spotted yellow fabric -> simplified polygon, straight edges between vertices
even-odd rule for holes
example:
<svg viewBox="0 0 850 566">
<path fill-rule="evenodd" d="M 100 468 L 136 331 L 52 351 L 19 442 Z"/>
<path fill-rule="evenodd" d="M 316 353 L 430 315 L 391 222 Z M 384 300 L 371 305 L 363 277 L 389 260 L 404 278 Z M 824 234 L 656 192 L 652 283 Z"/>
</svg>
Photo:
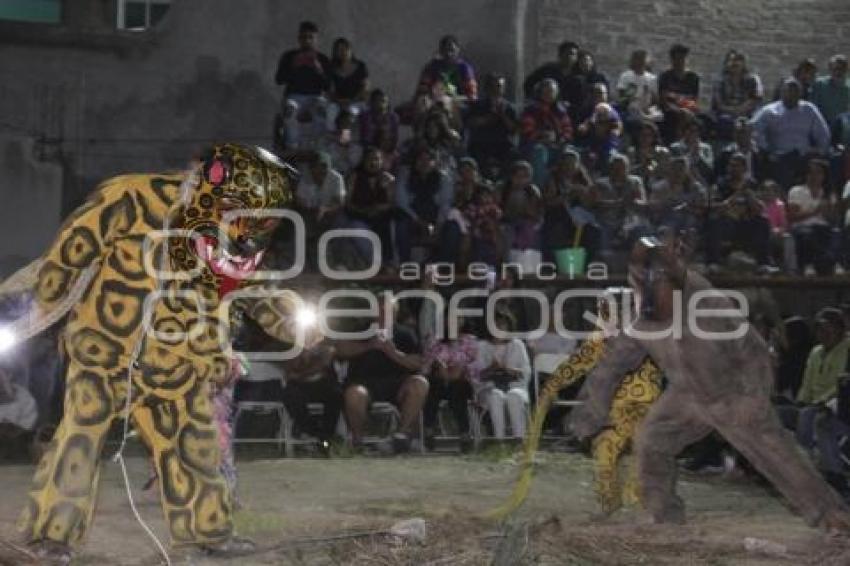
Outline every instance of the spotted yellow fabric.
<svg viewBox="0 0 850 566">
<path fill-rule="evenodd" d="M 611 513 L 621 507 L 623 503 L 634 504 L 641 498 L 633 457 L 625 458 L 626 453 L 631 446 L 636 432 L 651 405 L 662 393 L 662 373 L 648 356 L 638 369 L 626 375 L 617 391 L 609 413 L 609 427 L 594 439 L 592 450 L 594 462 L 594 490 L 603 513 Z M 547 384 L 560 389 L 573 383 L 590 372 L 598 362 L 604 350 L 604 338 L 599 332 L 586 340 L 575 354 L 558 367 Z M 628 469 L 626 479 L 622 477 L 620 467 L 625 463 Z"/>
<path fill-rule="evenodd" d="M 107 180 L 65 223 L 43 259 L 35 292 L 39 308 L 48 311 L 63 300 L 86 268 L 100 266 L 81 298 L 71 309 L 61 339 L 69 361 L 63 419 L 48 450 L 39 465 L 18 527 L 32 541 L 47 539 L 71 545 L 81 542 L 93 517 L 101 451 L 110 426 L 128 410 L 132 424 L 150 450 L 160 479 L 162 507 L 174 543 L 201 543 L 223 540 L 233 533 L 231 499 L 219 470 L 220 455 L 210 398 L 211 382 L 226 381 L 230 363 L 223 349 L 231 313 L 220 312 L 219 280 L 192 252 L 191 237 L 154 238 L 155 231 L 171 226 L 193 231 L 201 222 L 214 225 L 222 217 L 218 204 L 223 195 L 247 209 L 285 207 L 292 199 L 293 183 L 284 166 L 253 148 L 226 144 L 215 148 L 211 156 L 221 161 L 208 179 L 209 160 L 193 175 L 130 175 Z M 259 324 L 278 339 L 291 342 L 293 325 L 292 293 L 235 303 L 245 314 L 260 313 Z M 262 229 L 248 222 L 238 225 L 236 237 Z M 128 372 L 132 389 L 132 405 L 126 409 Z"/>
<path fill-rule="evenodd" d="M 593 453 L 595 474 L 594 489 L 603 512 L 612 513 L 624 503 L 635 503 L 641 497 L 632 458 L 628 464 L 629 472 L 626 480 L 621 480 L 620 467 L 642 420 L 652 404 L 662 393 L 662 374 L 650 358 L 645 358 L 637 370 L 626 375 L 617 391 L 609 413 L 609 428 L 597 437 L 593 444 Z M 601 358 L 604 348 L 604 335 L 600 332 L 592 335 L 566 360 L 559 366 L 546 382 L 538 399 L 524 444 L 519 477 L 509 498 L 502 505 L 487 514 L 493 518 L 504 519 L 521 505 L 527 496 L 532 483 L 534 455 L 538 448 L 546 416 L 559 391 L 577 382 L 591 371 Z"/>
</svg>

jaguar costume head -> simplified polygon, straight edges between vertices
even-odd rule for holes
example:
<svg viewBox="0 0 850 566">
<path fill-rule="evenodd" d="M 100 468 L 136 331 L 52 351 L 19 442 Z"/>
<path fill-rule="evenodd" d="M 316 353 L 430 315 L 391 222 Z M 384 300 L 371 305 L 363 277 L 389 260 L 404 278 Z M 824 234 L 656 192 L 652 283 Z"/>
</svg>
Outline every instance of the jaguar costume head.
<svg viewBox="0 0 850 566">
<path fill-rule="evenodd" d="M 280 219 L 266 213 L 291 206 L 294 197 L 297 172 L 266 149 L 227 143 L 214 146 L 202 156 L 197 182 L 184 197 L 180 210 L 174 215 L 170 228 L 188 231 L 188 236 L 170 240 L 169 253 L 175 271 L 192 272 L 201 261 L 211 268 L 203 274 L 204 279 L 219 280 L 223 277 L 233 280 L 241 280 L 252 274 L 261 260 Z"/>
</svg>

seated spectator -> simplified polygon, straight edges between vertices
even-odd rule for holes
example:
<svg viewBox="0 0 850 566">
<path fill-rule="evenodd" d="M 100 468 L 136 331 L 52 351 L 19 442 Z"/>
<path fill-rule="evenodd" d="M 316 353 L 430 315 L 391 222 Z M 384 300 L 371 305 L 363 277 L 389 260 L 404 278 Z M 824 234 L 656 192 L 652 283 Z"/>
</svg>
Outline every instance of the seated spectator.
<svg viewBox="0 0 850 566">
<path fill-rule="evenodd" d="M 354 57 L 352 48 L 348 39 L 342 37 L 334 40 L 329 70 L 330 86 L 329 98 L 331 102 L 328 113 L 328 128 L 333 130 L 339 111 L 347 111 L 356 117 L 364 107 L 368 96 L 369 75 L 366 63 Z"/>
<path fill-rule="evenodd" d="M 625 124 L 626 130 L 634 143 L 637 139 L 644 121 L 654 122 L 661 120 L 663 116 L 658 105 L 658 83 L 656 75 L 649 70 L 650 60 L 648 52 L 644 49 L 639 49 L 632 52 L 628 69 L 621 74 L 617 83 L 617 102 Z"/>
<path fill-rule="evenodd" d="M 473 384 L 478 382 L 477 367 L 475 363 L 478 357 L 478 341 L 471 331 L 470 325 L 462 323 L 459 335 L 453 339 L 446 333 L 443 339 L 432 343 L 425 349 L 425 366 L 429 379 L 428 399 L 424 411 L 424 419 L 426 430 L 426 439 L 433 437 L 437 422 L 440 401 L 447 400 L 449 407 L 458 426 L 461 450 L 467 452 L 472 446 L 470 431 L 468 402 L 473 399 Z"/>
<path fill-rule="evenodd" d="M 785 81 L 789 78 L 796 79 L 800 85 L 801 92 L 800 97 L 804 100 L 811 101 L 812 99 L 814 85 L 817 74 L 817 65 L 814 59 L 808 58 L 801 61 L 789 76 L 784 76 L 774 90 L 773 101 L 779 101 L 782 97 L 782 91 Z"/>
<path fill-rule="evenodd" d="M 323 443 L 329 443 L 334 436 L 342 405 L 342 395 L 337 377 L 332 367 L 334 349 L 328 346 L 322 345 L 309 350 L 305 350 L 295 358 L 283 363 L 285 371 L 285 385 L 282 392 L 281 398 L 298 431 L 304 435 L 317 439 Z M 321 403 L 323 407 L 321 419 L 313 419 L 307 406 L 311 403 Z"/>
<path fill-rule="evenodd" d="M 361 159 L 363 148 L 354 138 L 354 133 L 358 130 L 354 130 L 354 115 L 347 111 L 341 111 L 335 121 L 335 131 L 326 135 L 320 149 L 331 157 L 331 161 L 336 171 L 345 177 L 357 166 Z"/>
<path fill-rule="evenodd" d="M 685 117 L 682 132 L 682 138 L 673 144 L 670 149 L 674 156 L 683 156 L 688 160 L 689 168 L 699 181 L 708 187 L 714 180 L 714 159 L 712 146 L 702 141 L 699 122 L 692 116 L 682 113 Z"/>
<path fill-rule="evenodd" d="M 378 335 L 367 340 L 353 341 L 338 341 L 335 345 L 337 358 L 348 361 L 347 377 L 343 385 L 344 413 L 351 435 L 352 446 L 356 449 L 361 446 L 368 417 L 369 406 L 375 402 L 388 402 L 398 407 L 400 414 L 399 430 L 393 435 L 393 447 L 396 452 L 407 452 L 410 448 L 410 437 L 415 432 L 419 417 L 428 396 L 428 381 L 421 375 L 424 363 L 423 357 L 418 353 L 418 347 L 414 333 L 410 329 L 394 322 L 397 315 L 396 303 L 380 298 L 377 322 Z"/>
<path fill-rule="evenodd" d="M 501 189 L 501 206 L 503 213 L 503 220 L 507 226 L 507 238 L 511 249 L 518 250 L 541 250 L 540 231 L 542 227 L 542 195 L 538 187 L 532 183 L 532 167 L 527 161 L 518 161 L 511 166 L 510 176 Z"/>
<path fill-rule="evenodd" d="M 0 457 L 5 458 L 10 457 L 14 458 L 26 453 L 27 447 L 32 438 L 32 433 L 38 420 L 38 412 L 35 400 L 27 389 L 13 382 L 8 370 L 0 368 Z"/>
<path fill-rule="evenodd" d="M 801 99 L 801 84 L 795 79 L 787 79 L 783 84 L 781 100 L 765 105 L 758 111 L 753 119 L 754 133 L 757 146 L 763 152 L 768 163 L 766 173 L 786 190 L 795 184 L 806 162 L 811 154 L 826 155 L 830 141 L 830 135 L 826 123 L 817 108 L 811 103 Z"/>
<path fill-rule="evenodd" d="M 399 137 L 399 116 L 391 110 L 389 98 L 383 90 L 375 89 L 370 93 L 368 109 L 359 115 L 360 142 L 363 147 L 370 146 L 378 147 L 383 151 L 393 151 L 397 148 Z"/>
<path fill-rule="evenodd" d="M 493 336 L 488 341 L 480 341 L 477 362 L 480 377 L 476 387 L 476 398 L 479 404 L 486 408 L 493 426 L 494 436 L 498 439 L 506 439 L 506 428 L 505 415 L 507 411 L 513 438 L 518 439 L 524 438 L 528 416 L 529 393 L 528 388 L 532 370 L 526 347 L 519 338 L 505 339 Z M 495 320 L 496 328 L 503 332 L 513 332 L 516 326 L 515 319 L 507 310 L 496 311 Z"/>
<path fill-rule="evenodd" d="M 523 113 L 521 120 L 521 145 L 522 153 L 531 161 L 534 179 L 539 185 L 544 186 L 547 178 L 550 159 L 556 156 L 561 146 L 571 141 L 573 137 L 572 123 L 564 106 L 558 100 L 558 84 L 552 79 L 545 79 L 538 85 L 537 98 Z"/>
<path fill-rule="evenodd" d="M 801 273 L 805 273 L 805 267 L 811 264 L 818 275 L 831 275 L 834 271 L 836 259 L 834 252 L 832 223 L 837 209 L 835 195 L 829 195 L 825 187 L 829 168 L 826 161 L 812 158 L 809 162 L 805 184 L 793 187 L 788 194 L 788 220 L 791 232 L 794 238 L 797 254 L 797 266 Z"/>
<path fill-rule="evenodd" d="M 796 431 L 797 441 L 808 450 L 815 448 L 815 425 L 818 415 L 822 413 L 827 405 L 834 404 L 838 391 L 839 377 L 845 372 L 850 341 L 846 336 L 843 317 L 840 309 L 826 308 L 818 312 L 815 322 L 815 335 L 817 343 L 808 356 L 804 372 L 802 385 L 797 396 L 795 405 L 778 406 L 779 415 L 786 427 Z"/>
<path fill-rule="evenodd" d="M 700 78 L 698 74 L 688 68 L 687 62 L 690 49 L 682 44 L 675 44 L 670 49 L 669 54 L 672 67 L 660 74 L 658 81 L 659 97 L 663 113 L 663 120 L 660 127 L 662 137 L 666 143 L 672 143 L 678 135 L 684 110 L 696 115 L 699 111 Z"/>
<path fill-rule="evenodd" d="M 712 108 L 719 139 L 724 140 L 731 140 L 734 122 L 740 118 L 750 118 L 763 100 L 764 94 L 761 79 L 757 74 L 751 73 L 747 67 L 746 56 L 741 52 L 731 49 L 726 56 L 720 78 L 715 82 L 712 99 Z"/>
<path fill-rule="evenodd" d="M 453 202 L 439 233 L 439 243 L 435 260 L 439 262 L 447 262 L 458 266 L 465 267 L 469 260 L 471 240 L 470 220 L 466 213 L 467 209 L 473 206 L 477 191 L 484 185 L 480 178 L 477 161 L 470 157 L 464 157 L 459 161 L 458 174 L 454 187 Z"/>
<path fill-rule="evenodd" d="M 459 152 L 460 144 L 460 136 L 450 125 L 445 112 L 432 112 L 427 117 L 421 133 L 407 143 L 405 147 L 408 155 L 415 155 L 419 148 L 425 147 L 433 153 L 439 170 L 453 177 L 456 172 L 456 156 Z"/>
<path fill-rule="evenodd" d="M 461 48 L 458 39 L 452 35 L 447 35 L 440 38 L 437 55 L 421 71 L 418 92 L 430 92 L 438 80 L 443 82 L 449 96 L 453 98 L 461 97 L 468 100 L 475 100 L 478 95 L 478 87 L 475 72 L 473 66 L 460 56 Z"/>
<path fill-rule="evenodd" d="M 291 147 L 300 147 L 304 144 L 309 144 L 319 139 L 324 131 L 327 101 L 325 95 L 330 87 L 330 71 L 331 63 L 327 56 L 317 50 L 318 28 L 313 22 L 305 21 L 300 24 L 298 38 L 299 47 L 284 53 L 280 58 L 275 77 L 276 84 L 284 87 L 283 103 L 281 113 L 285 119 L 288 138 L 287 145 Z"/>
<path fill-rule="evenodd" d="M 396 204 L 400 212 L 396 222 L 396 240 L 400 264 L 411 260 L 411 249 L 415 241 L 430 240 L 434 235 L 439 233 L 453 203 L 454 189 L 451 179 L 446 172 L 438 168 L 436 152 L 424 145 L 415 151 L 412 165 L 401 170 L 396 187 Z"/>
<path fill-rule="evenodd" d="M 732 142 L 722 148 L 715 160 L 715 167 L 714 178 L 721 178 L 727 174 L 727 164 L 733 154 L 743 154 L 747 163 L 746 171 L 749 177 L 756 180 L 762 180 L 763 157 L 753 137 L 753 132 L 750 121 L 742 117 L 735 120 L 733 128 Z"/>
<path fill-rule="evenodd" d="M 746 175 L 746 158 L 741 154 L 734 154 L 729 162 L 727 176 L 720 180 L 718 189 L 722 200 L 712 207 L 713 211 L 707 225 L 707 260 L 710 269 L 715 268 L 724 261 L 726 254 L 722 252 L 723 245 L 728 246 L 727 251 L 746 251 L 752 254 L 762 273 L 770 272 L 770 224 L 765 214 L 765 208 L 755 192 L 756 183 Z"/>
<path fill-rule="evenodd" d="M 677 231 L 688 230 L 698 230 L 704 219 L 707 207 L 708 199 L 707 189 L 691 174 L 687 158 L 683 157 L 675 157 L 671 161 L 665 178 L 654 185 L 650 193 L 649 201 L 650 219 L 654 227 L 669 227 Z"/>
<path fill-rule="evenodd" d="M 391 232 L 391 225 L 395 203 L 394 188 L 395 178 L 383 169 L 381 152 L 376 147 L 367 147 L 357 168 L 352 172 L 347 181 L 345 213 L 353 227 L 368 229 L 375 233 L 380 241 L 380 250 L 373 250 L 363 238 L 354 238 L 353 242 L 359 253 L 366 261 L 366 265 L 370 265 L 374 253 L 380 252 L 381 262 L 385 265 L 393 261 L 393 252 Z"/>
<path fill-rule="evenodd" d="M 338 216 L 345 201 L 345 183 L 341 174 L 333 169 L 330 156 L 324 152 L 317 152 L 309 165 L 307 172 L 300 177 L 296 193 L 296 204 L 306 224 L 308 235 L 317 233 L 333 226 L 338 222 Z"/>
<path fill-rule="evenodd" d="M 597 223 L 603 229 L 603 250 L 631 250 L 632 244 L 640 236 L 648 234 L 651 230 L 646 216 L 647 196 L 642 180 L 637 176 L 629 174 L 629 161 L 625 155 L 616 154 L 612 157 L 608 170 L 608 175 L 599 179 L 591 190 L 590 205 Z"/>
<path fill-rule="evenodd" d="M 490 185 L 482 184 L 476 188 L 471 204 L 464 208 L 463 215 L 469 240 L 469 262 L 476 262 L 483 263 L 495 269 L 501 265 L 505 257 L 507 244 L 500 228 L 500 224 L 502 217 L 502 210 L 499 205 L 497 197 Z"/>
<path fill-rule="evenodd" d="M 577 219 L 573 217 L 576 209 L 588 210 L 590 206 L 590 188 L 592 184 L 591 178 L 581 163 L 579 153 L 570 147 L 566 147 L 556 159 L 551 171 L 550 177 L 543 194 L 544 215 L 543 234 L 542 233 L 544 257 L 545 261 L 554 261 L 554 251 L 573 246 L 578 224 L 586 224 L 587 218 L 582 217 L 580 212 L 576 212 Z M 581 243 L 587 250 L 588 258 L 592 258 L 597 251 L 599 238 L 599 230 L 589 225 L 585 225 L 583 238 Z"/>
<path fill-rule="evenodd" d="M 646 120 L 641 122 L 633 144 L 629 149 L 628 154 L 632 168 L 631 173 L 641 177 L 645 186 L 649 187 L 656 181 L 660 179 L 658 168 L 659 164 L 658 153 L 661 148 L 660 141 L 660 136 L 657 126 L 653 121 Z"/>
<path fill-rule="evenodd" d="M 561 101 L 566 103 L 567 107 L 579 108 L 583 93 L 583 82 L 577 67 L 579 52 L 579 47 L 575 42 L 565 41 L 558 46 L 558 60 L 544 64 L 527 76 L 523 83 L 524 94 L 526 101 L 532 101 L 538 98 L 539 93 L 538 88 L 541 82 L 547 79 L 552 79 L 557 83 Z"/>
<path fill-rule="evenodd" d="M 816 79 L 813 88 L 811 102 L 816 105 L 830 129 L 834 131 L 839 116 L 850 111 L 850 81 L 848 81 L 848 61 L 844 55 L 838 54 L 831 57 L 829 61 L 829 75 Z"/>
<path fill-rule="evenodd" d="M 600 102 L 591 117 L 579 127 L 578 133 L 580 137 L 576 143 L 585 151 L 585 161 L 589 169 L 596 172 L 604 172 L 607 168 L 611 155 L 619 150 L 621 143 L 622 124 L 618 115 L 611 105 L 605 102 Z M 600 88 L 604 85 L 595 85 Z"/>
<path fill-rule="evenodd" d="M 769 180 L 762 183 L 757 196 L 763 204 L 763 213 L 770 227 L 770 245 L 772 258 L 780 257 L 785 269 L 789 272 L 793 272 L 796 268 L 796 258 L 791 261 L 787 256 L 791 250 L 786 253 L 786 236 L 788 236 L 788 226 L 786 205 L 781 196 L 782 191 L 778 184 Z"/>
<path fill-rule="evenodd" d="M 582 87 L 581 98 L 575 106 L 568 107 L 568 112 L 573 123 L 578 124 L 591 115 L 599 102 L 608 102 L 609 84 L 606 76 L 597 70 L 592 53 L 586 50 L 580 50 L 578 56 L 576 67 Z M 604 98 L 599 98 L 599 92 L 604 92 Z M 604 90 L 598 87 L 604 85 Z"/>
<path fill-rule="evenodd" d="M 842 226 L 841 244 L 842 248 L 841 257 L 842 264 L 845 271 L 850 270 L 850 180 L 845 184 L 841 198 L 841 205 L 840 209 L 844 211 L 842 216 L 839 220 Z"/>
<path fill-rule="evenodd" d="M 480 165 L 490 178 L 496 175 L 503 163 L 513 160 L 516 156 L 516 135 L 519 123 L 518 116 L 515 108 L 505 97 L 505 79 L 503 75 L 489 74 L 484 78 L 484 95 L 482 99 L 469 105 L 465 117 L 465 123 L 467 128 L 468 152 Z"/>
</svg>

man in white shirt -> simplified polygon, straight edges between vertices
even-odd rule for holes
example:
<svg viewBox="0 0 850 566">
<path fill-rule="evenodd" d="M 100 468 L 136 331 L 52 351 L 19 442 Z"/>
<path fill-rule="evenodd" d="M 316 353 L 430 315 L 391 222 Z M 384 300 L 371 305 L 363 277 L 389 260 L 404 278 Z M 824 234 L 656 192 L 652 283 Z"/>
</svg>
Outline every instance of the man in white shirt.
<svg viewBox="0 0 850 566">
<path fill-rule="evenodd" d="M 658 93 L 657 76 L 648 70 L 649 56 L 646 50 L 639 49 L 632 52 L 629 68 L 621 74 L 617 83 L 617 93 L 619 105 L 624 117 L 627 130 L 632 139 L 636 139 L 640 123 L 645 120 L 660 121 L 662 116 L 658 107 Z"/>
</svg>

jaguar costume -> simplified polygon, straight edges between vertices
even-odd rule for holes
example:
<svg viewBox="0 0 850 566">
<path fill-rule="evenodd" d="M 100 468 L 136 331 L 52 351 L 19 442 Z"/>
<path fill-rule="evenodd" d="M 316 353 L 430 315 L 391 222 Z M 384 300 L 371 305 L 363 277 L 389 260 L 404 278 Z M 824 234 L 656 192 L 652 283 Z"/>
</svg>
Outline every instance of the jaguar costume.
<svg viewBox="0 0 850 566">
<path fill-rule="evenodd" d="M 112 422 L 126 414 L 152 453 L 161 488 L 161 501 L 173 542 L 212 545 L 233 539 L 231 497 L 219 470 L 220 454 L 210 396 L 211 385 L 228 379 L 227 327 L 231 313 L 243 313 L 255 319 L 271 336 L 290 343 L 295 335 L 294 311 L 299 299 L 292 290 L 259 299 L 237 299 L 227 314 L 219 309 L 227 293 L 257 281 L 251 278 L 277 221 L 262 212 L 288 207 L 293 200 L 294 184 L 290 168 L 265 150 L 229 144 L 215 146 L 192 171 L 183 175 L 129 175 L 108 180 L 64 223 L 53 245 L 41 259 L 3 285 L 0 291 L 25 289 L 34 274 L 34 312 L 11 326 L 24 338 L 69 313 L 62 339 L 68 362 L 64 416 L 49 449 L 38 466 L 27 504 L 18 526 L 30 540 L 70 547 L 80 542 L 92 520 L 102 447 Z M 228 216 L 246 208 L 254 212 L 234 219 Z M 228 227 L 218 232 L 223 219 Z"/>
<path fill-rule="evenodd" d="M 628 458 L 626 479 L 621 479 L 620 466 L 626 451 L 632 447 L 638 428 L 651 407 L 661 394 L 663 375 L 648 355 L 635 370 L 627 372 L 614 396 L 608 416 L 609 426 L 595 437 L 592 444 L 592 452 L 594 463 L 594 490 L 603 513 L 607 515 L 616 511 L 624 504 L 637 504 L 641 498 L 634 458 Z M 538 447 L 545 419 L 553 402 L 560 391 L 577 383 L 591 371 L 603 356 L 606 339 L 603 331 L 597 331 L 581 344 L 578 350 L 561 363 L 545 384 L 532 419 L 531 428 L 525 444 L 522 471 L 511 499 L 496 513 L 502 517 L 520 505 L 526 496 L 531 482 L 533 456 Z M 610 289 L 607 294 L 616 300 L 629 295 L 618 289 Z M 600 300 L 600 316 L 608 321 L 606 300 Z"/>
</svg>

